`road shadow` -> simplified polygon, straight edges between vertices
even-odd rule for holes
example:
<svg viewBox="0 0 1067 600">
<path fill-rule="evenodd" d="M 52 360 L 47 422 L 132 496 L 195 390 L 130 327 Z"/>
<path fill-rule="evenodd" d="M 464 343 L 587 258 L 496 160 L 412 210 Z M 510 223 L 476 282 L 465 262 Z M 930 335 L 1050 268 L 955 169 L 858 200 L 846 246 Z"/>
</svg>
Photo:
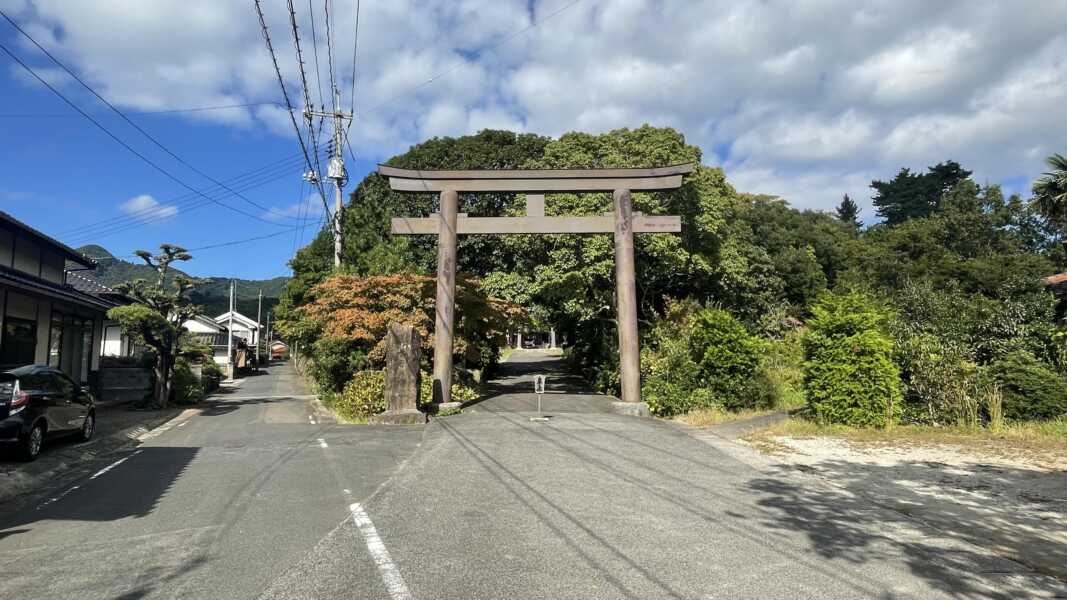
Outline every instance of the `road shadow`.
<svg viewBox="0 0 1067 600">
<path fill-rule="evenodd" d="M 62 486 L 38 495 L 37 505 L 26 505 L 16 513 L 0 518 L 0 539 L 32 530 L 32 524 L 43 521 L 68 521 L 101 522 L 143 517 L 151 513 L 197 455 L 198 447 L 141 447 L 126 454 L 123 461 L 73 484 L 66 482 Z M 129 461 L 136 461 L 137 467 L 130 468 Z"/>
<path fill-rule="evenodd" d="M 915 462 L 886 466 L 825 460 L 814 467 L 803 465 L 800 470 L 817 473 L 844 489 L 836 489 L 825 484 L 806 485 L 795 476 L 795 468 L 780 466 L 779 474 L 750 480 L 747 487 L 759 497 L 757 504 L 766 510 L 759 519 L 766 527 L 805 534 L 818 555 L 859 565 L 901 558 L 913 573 L 937 589 L 956 598 L 1014 598 L 1019 594 L 1003 592 L 1001 585 L 1019 574 L 1040 582 L 1058 597 L 1067 593 L 1067 523 L 1047 511 L 1065 498 L 1044 498 L 1045 505 L 1022 506 L 1005 500 L 996 490 L 1011 490 L 1032 484 L 1039 472 L 998 466 L 983 474 L 980 481 L 947 473 L 944 478 L 930 477 L 931 464 Z M 1062 473 L 1042 475 L 1063 478 Z M 955 500 L 946 500 L 946 495 L 956 495 Z"/>
</svg>

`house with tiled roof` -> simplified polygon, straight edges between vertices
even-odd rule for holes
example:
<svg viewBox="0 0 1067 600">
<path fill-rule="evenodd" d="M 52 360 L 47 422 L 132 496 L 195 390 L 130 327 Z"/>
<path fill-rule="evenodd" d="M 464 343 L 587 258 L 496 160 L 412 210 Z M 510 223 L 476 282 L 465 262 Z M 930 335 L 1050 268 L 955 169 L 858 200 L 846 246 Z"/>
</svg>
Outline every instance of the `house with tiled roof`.
<svg viewBox="0 0 1067 600">
<path fill-rule="evenodd" d="M 67 245 L 0 211 L 0 369 L 29 364 L 45 364 L 58 367 L 79 383 L 89 383 L 99 368 L 106 312 L 120 302 L 103 293 L 92 293 L 84 290 L 86 285 L 78 272 L 95 269 L 97 263 Z"/>
</svg>

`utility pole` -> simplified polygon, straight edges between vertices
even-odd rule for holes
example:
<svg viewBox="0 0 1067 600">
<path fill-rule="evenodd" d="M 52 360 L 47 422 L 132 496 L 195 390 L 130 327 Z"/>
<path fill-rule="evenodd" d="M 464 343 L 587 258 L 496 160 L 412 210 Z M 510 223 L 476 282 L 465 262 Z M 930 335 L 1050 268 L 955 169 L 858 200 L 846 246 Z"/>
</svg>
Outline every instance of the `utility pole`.
<svg viewBox="0 0 1067 600">
<path fill-rule="evenodd" d="M 334 266 L 338 268 L 341 264 L 342 241 L 341 222 L 341 214 L 343 207 L 343 187 L 347 180 L 347 176 L 342 153 L 344 140 L 345 120 L 352 120 L 354 114 L 343 112 L 340 107 L 340 91 L 334 87 L 333 112 L 328 112 L 324 110 L 317 111 L 310 108 L 305 108 L 304 114 L 309 121 L 315 117 L 326 117 L 332 119 L 334 130 L 333 149 L 328 169 L 327 177 L 335 182 L 335 198 L 333 214 L 334 254 Z"/>
<path fill-rule="evenodd" d="M 267 337 L 266 338 L 266 346 L 267 358 L 268 364 L 272 358 L 271 340 L 272 341 L 270 325 L 271 321 L 271 311 L 268 311 L 267 317 L 266 330 Z"/>
<path fill-rule="evenodd" d="M 257 368 L 258 369 L 260 358 L 260 345 L 262 341 L 261 329 L 262 327 L 261 313 L 262 309 L 262 289 L 259 290 L 257 305 L 257 320 L 256 324 L 257 326 L 255 334 L 256 350 L 255 356 Z"/>
<path fill-rule="evenodd" d="M 232 380 L 234 376 L 233 349 L 233 315 L 235 308 L 235 281 L 231 279 L 229 306 L 228 342 L 227 345 L 227 363 L 230 371 L 229 375 Z"/>
</svg>

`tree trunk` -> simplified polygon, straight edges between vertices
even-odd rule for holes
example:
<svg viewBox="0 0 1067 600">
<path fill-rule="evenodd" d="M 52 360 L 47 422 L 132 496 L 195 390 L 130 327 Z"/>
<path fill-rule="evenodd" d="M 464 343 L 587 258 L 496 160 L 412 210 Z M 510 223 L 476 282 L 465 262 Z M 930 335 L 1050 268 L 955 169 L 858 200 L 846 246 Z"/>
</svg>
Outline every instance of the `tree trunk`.
<svg viewBox="0 0 1067 600">
<path fill-rule="evenodd" d="M 167 407 L 169 400 L 169 370 L 168 359 L 161 351 L 157 358 L 155 371 L 156 379 L 155 391 L 157 408 L 163 409 Z"/>
</svg>

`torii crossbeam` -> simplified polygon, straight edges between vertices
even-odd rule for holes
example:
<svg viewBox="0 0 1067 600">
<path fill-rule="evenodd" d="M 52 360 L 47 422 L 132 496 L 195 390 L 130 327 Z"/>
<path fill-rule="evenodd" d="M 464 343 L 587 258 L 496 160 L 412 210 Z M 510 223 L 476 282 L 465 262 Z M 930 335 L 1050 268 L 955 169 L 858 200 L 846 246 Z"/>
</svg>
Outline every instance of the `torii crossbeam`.
<svg viewBox="0 0 1067 600">
<path fill-rule="evenodd" d="M 417 193 L 440 193 L 440 212 L 428 218 L 392 218 L 392 233 L 400 235 L 438 235 L 438 261 L 434 372 L 434 401 L 449 402 L 452 377 L 453 328 L 457 234 L 578 234 L 613 233 L 615 244 L 617 301 L 622 399 L 615 407 L 629 414 L 648 414 L 640 396 L 640 370 L 634 259 L 634 233 L 680 232 L 681 221 L 679 216 L 649 216 L 633 213 L 631 190 L 658 191 L 680 188 L 683 175 L 693 172 L 695 164 L 689 163 L 664 167 L 633 169 L 609 169 L 428 171 L 401 169 L 379 164 L 379 174 L 388 178 L 394 191 Z M 458 214 L 458 193 L 525 192 L 527 196 L 527 215 L 522 217 L 470 217 Z M 615 213 L 599 216 L 544 216 L 544 193 L 613 192 Z"/>
</svg>

